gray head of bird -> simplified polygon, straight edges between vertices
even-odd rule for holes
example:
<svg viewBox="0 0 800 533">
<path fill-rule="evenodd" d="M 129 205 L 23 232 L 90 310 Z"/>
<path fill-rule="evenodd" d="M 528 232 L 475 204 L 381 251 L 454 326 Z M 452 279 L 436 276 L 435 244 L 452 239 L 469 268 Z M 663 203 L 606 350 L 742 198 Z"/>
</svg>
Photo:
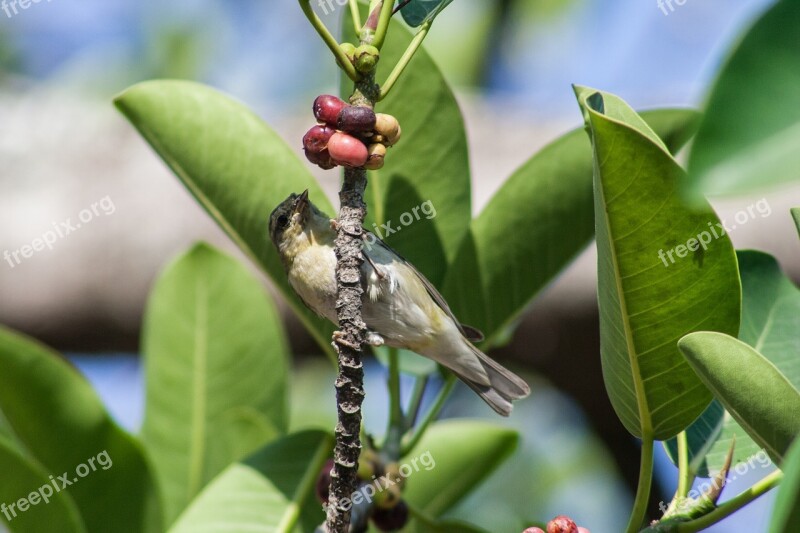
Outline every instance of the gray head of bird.
<svg viewBox="0 0 800 533">
<path fill-rule="evenodd" d="M 293 193 L 272 211 L 269 221 L 269 235 L 284 262 L 290 263 L 297 253 L 312 243 L 313 237 L 312 232 L 321 230 L 330 231 L 330 219 L 315 206 L 308 198 L 308 189 L 299 194 Z"/>
</svg>

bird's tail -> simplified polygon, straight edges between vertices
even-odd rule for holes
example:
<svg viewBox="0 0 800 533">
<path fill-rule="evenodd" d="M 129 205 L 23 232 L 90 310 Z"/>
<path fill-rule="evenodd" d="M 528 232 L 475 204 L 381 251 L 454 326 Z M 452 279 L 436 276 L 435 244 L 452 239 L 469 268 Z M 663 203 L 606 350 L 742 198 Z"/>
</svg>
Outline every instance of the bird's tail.
<svg viewBox="0 0 800 533">
<path fill-rule="evenodd" d="M 489 379 L 490 385 L 486 385 L 475 381 L 457 372 L 455 374 L 480 396 L 494 411 L 503 416 L 509 416 L 512 410 L 512 401 L 526 397 L 530 394 L 530 389 L 527 383 L 518 376 L 490 358 L 471 344 L 467 342 L 472 352 L 476 355 Z"/>
</svg>

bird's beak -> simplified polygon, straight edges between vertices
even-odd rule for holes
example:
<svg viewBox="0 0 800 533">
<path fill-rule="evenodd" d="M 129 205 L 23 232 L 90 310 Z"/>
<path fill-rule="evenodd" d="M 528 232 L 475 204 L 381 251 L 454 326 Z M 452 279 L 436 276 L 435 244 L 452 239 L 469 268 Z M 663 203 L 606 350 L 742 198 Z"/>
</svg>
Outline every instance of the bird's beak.
<svg viewBox="0 0 800 533">
<path fill-rule="evenodd" d="M 308 198 L 308 189 L 304 190 L 295 200 L 293 208 L 295 214 L 299 213 L 303 214 L 305 210 L 309 203 Z"/>
</svg>

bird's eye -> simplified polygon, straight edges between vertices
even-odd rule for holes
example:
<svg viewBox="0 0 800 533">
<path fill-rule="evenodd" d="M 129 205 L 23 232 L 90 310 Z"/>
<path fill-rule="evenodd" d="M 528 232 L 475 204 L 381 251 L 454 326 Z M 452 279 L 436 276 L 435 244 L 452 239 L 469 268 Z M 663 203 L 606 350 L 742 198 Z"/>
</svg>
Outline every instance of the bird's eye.
<svg viewBox="0 0 800 533">
<path fill-rule="evenodd" d="M 284 215 L 280 215 L 277 219 L 277 224 L 279 228 L 284 228 L 288 225 L 289 221 L 289 220 L 288 216 Z"/>
</svg>

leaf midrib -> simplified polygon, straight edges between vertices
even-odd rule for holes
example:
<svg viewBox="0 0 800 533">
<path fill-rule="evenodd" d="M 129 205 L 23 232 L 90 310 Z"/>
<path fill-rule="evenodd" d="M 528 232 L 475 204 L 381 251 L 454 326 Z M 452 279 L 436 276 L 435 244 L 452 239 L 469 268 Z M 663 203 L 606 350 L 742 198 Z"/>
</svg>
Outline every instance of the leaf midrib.
<svg viewBox="0 0 800 533">
<path fill-rule="evenodd" d="M 631 366 L 631 376 L 634 383 L 634 387 L 639 413 L 639 423 L 643 438 L 647 438 L 652 432 L 652 422 L 650 418 L 648 404 L 638 363 L 637 354 L 631 331 L 631 326 L 628 316 L 627 303 L 623 289 L 616 249 L 610 222 L 600 169 L 601 164 L 596 154 L 594 158 L 597 166 L 597 175 L 598 185 L 596 189 L 600 202 L 603 207 L 603 213 L 602 220 L 609 238 L 610 258 L 612 264 L 614 279 L 619 300 L 619 304 L 628 354 L 629 362 Z M 592 115 L 596 115 L 595 111 L 586 106 Z M 638 179 L 634 176 L 633 180 Z"/>
</svg>

